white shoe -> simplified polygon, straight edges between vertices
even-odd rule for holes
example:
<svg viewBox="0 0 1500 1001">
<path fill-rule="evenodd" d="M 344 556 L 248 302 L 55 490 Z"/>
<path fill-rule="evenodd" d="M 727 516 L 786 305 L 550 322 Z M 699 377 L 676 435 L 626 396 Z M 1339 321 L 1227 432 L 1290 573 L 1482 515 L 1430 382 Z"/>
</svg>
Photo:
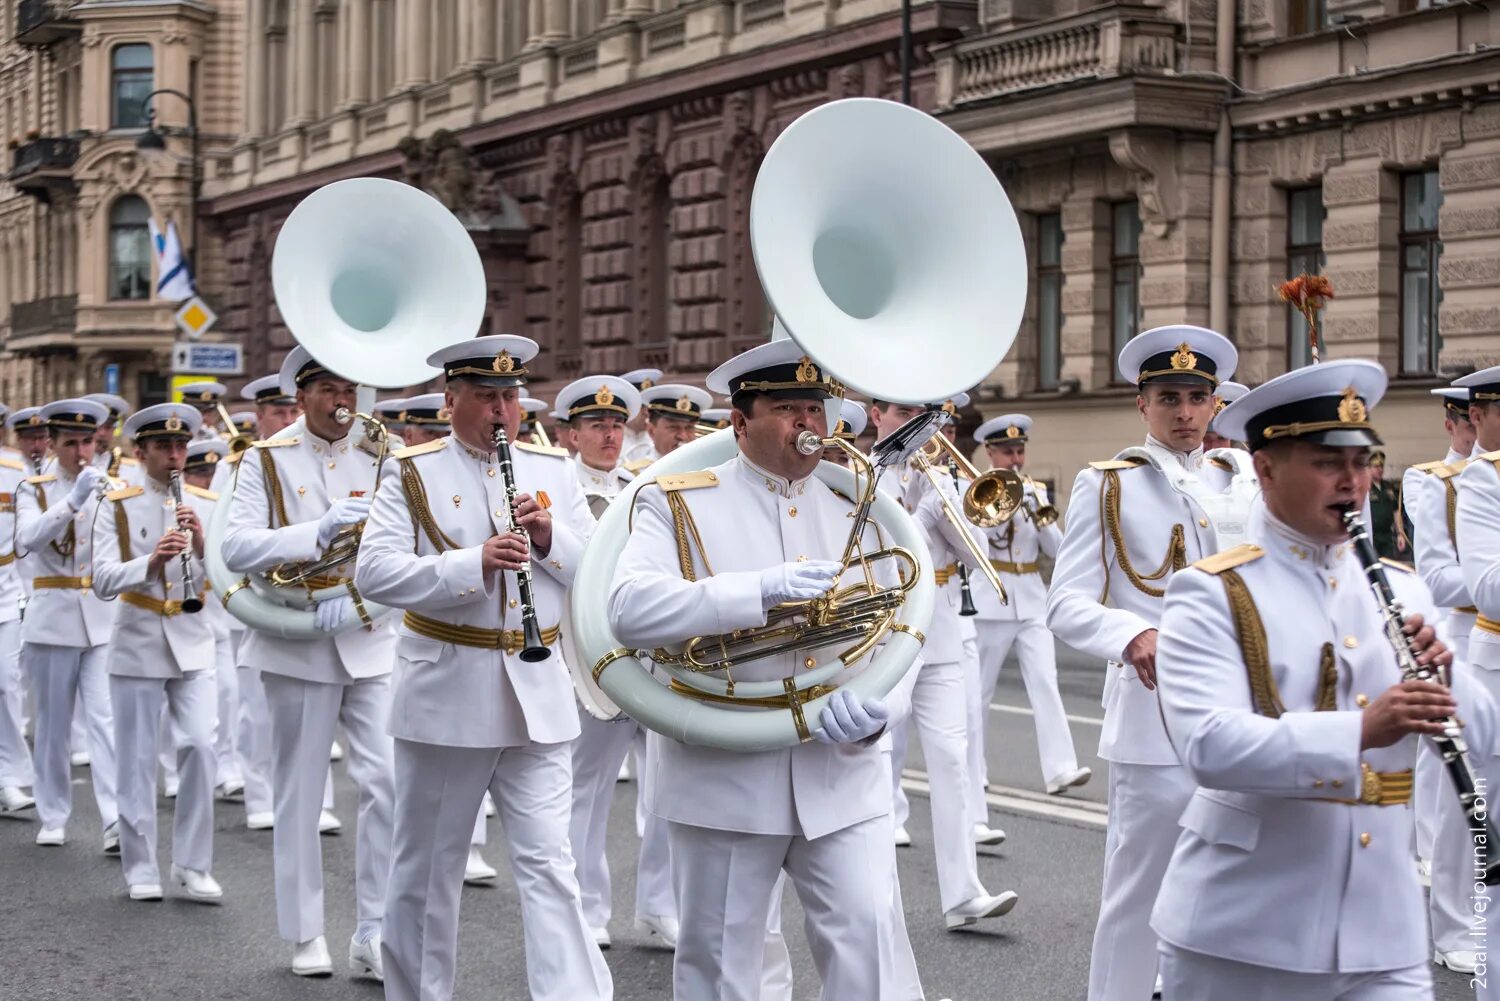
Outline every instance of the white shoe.
<svg viewBox="0 0 1500 1001">
<path fill-rule="evenodd" d="M 173 864 L 171 868 L 171 878 L 184 892 L 187 897 L 193 900 L 206 903 L 219 903 L 224 895 L 220 884 L 208 873 L 189 869 Z"/>
<path fill-rule="evenodd" d="M 70 765 L 76 767 L 88 767 L 91 763 L 90 753 L 84 750 L 75 751 L 70 754 Z"/>
<path fill-rule="evenodd" d="M 66 842 L 65 830 L 61 828 L 50 828 L 44 827 L 38 832 L 35 843 L 40 846 L 63 846 Z"/>
<path fill-rule="evenodd" d="M 894 843 L 896 847 L 910 847 L 912 844 L 912 839 L 905 826 L 895 828 L 894 839 Z"/>
<path fill-rule="evenodd" d="M 137 901 L 161 901 L 163 897 L 163 890 L 160 884 L 150 883 L 152 884 L 133 884 L 128 887 L 128 893 L 129 899 Z"/>
<path fill-rule="evenodd" d="M 34 806 L 35 802 L 34 798 L 17 787 L 8 786 L 0 788 L 0 814 L 9 814 L 18 812 Z"/>
<path fill-rule="evenodd" d="M 166 799 L 176 799 L 178 795 L 180 780 L 176 778 L 165 778 L 164 783 L 163 794 Z"/>
<path fill-rule="evenodd" d="M 274 813 L 267 811 L 246 814 L 246 827 L 251 830 L 268 830 L 274 828 Z"/>
<path fill-rule="evenodd" d="M 649 936 L 651 945 L 671 950 L 675 950 L 680 929 L 677 919 L 663 916 L 649 915 L 640 915 L 635 920 L 635 926 L 637 930 Z"/>
<path fill-rule="evenodd" d="M 1446 952 L 1435 950 L 1433 957 L 1433 962 L 1454 972 L 1466 975 L 1471 975 L 1475 973 L 1477 968 L 1477 955 L 1475 951 L 1457 950 Z"/>
<path fill-rule="evenodd" d="M 365 942 L 357 942 L 351 939 L 348 958 L 353 975 L 357 978 L 363 978 L 383 982 L 383 962 L 381 954 L 381 936 L 377 935 Z"/>
<path fill-rule="evenodd" d="M 338 835 L 342 830 L 342 822 L 331 811 L 323 810 L 320 814 L 318 825 L 318 832 L 323 835 Z"/>
<path fill-rule="evenodd" d="M 103 834 L 103 854 L 119 856 L 120 852 L 120 839 L 118 822 L 113 822 L 105 828 Z"/>
<path fill-rule="evenodd" d="M 344 750 L 338 741 L 334 741 L 331 746 L 329 760 L 335 762 L 343 760 L 344 756 Z"/>
<path fill-rule="evenodd" d="M 1004 842 L 1008 836 L 1003 830 L 989 827 L 986 823 L 976 823 L 973 828 L 974 841 L 976 845 L 995 846 Z"/>
<path fill-rule="evenodd" d="M 1012 910 L 1019 899 L 1015 891 L 1005 891 L 997 895 L 982 894 L 953 908 L 945 913 L 945 921 L 949 930 L 971 926 L 981 920 L 1001 916 Z"/>
<path fill-rule="evenodd" d="M 1427 859 L 1419 858 L 1417 861 L 1417 869 L 1419 881 L 1423 887 L 1430 887 L 1431 883 L 1431 862 Z"/>
<path fill-rule="evenodd" d="M 219 784 L 217 791 L 217 797 L 222 800 L 238 801 L 243 800 L 245 785 L 242 780 L 232 779 Z"/>
<path fill-rule="evenodd" d="M 323 935 L 295 946 L 292 964 L 292 972 L 298 976 L 311 977 L 331 976 L 332 970 L 331 959 Z"/>
<path fill-rule="evenodd" d="M 598 947 L 602 950 L 606 950 L 610 948 L 611 944 L 611 938 L 608 929 L 603 927 L 599 928 L 592 928 L 591 932 Z"/>
<path fill-rule="evenodd" d="M 1051 795 L 1062 795 L 1070 788 L 1084 786 L 1090 779 L 1093 773 L 1089 767 L 1080 767 L 1065 772 L 1047 781 L 1047 793 Z"/>
<path fill-rule="evenodd" d="M 479 846 L 471 844 L 465 870 L 464 883 L 473 885 L 489 884 L 496 879 L 498 872 L 483 859 Z"/>
<path fill-rule="evenodd" d="M 484 795 L 483 803 L 484 815 L 487 819 L 497 816 L 497 810 L 491 794 L 487 791 Z"/>
</svg>

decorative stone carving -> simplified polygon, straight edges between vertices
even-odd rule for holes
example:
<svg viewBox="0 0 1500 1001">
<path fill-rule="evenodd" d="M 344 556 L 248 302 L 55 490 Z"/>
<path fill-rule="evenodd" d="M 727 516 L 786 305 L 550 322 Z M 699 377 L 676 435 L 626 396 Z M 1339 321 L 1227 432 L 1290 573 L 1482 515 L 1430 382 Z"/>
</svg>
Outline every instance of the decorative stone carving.
<svg viewBox="0 0 1500 1001">
<path fill-rule="evenodd" d="M 1175 137 L 1170 134 L 1150 134 L 1132 130 L 1122 130 L 1109 134 L 1109 146 L 1112 157 L 1122 167 L 1135 173 L 1138 179 L 1137 193 L 1143 223 L 1157 238 L 1167 235 L 1178 215 L 1177 193 L 1179 188 Z"/>
<path fill-rule="evenodd" d="M 451 131 L 439 129 L 424 141 L 411 136 L 403 138 L 397 147 L 404 158 L 402 168 L 403 180 L 430 193 L 454 214 L 471 212 L 475 209 L 476 182 L 475 158 Z"/>
</svg>

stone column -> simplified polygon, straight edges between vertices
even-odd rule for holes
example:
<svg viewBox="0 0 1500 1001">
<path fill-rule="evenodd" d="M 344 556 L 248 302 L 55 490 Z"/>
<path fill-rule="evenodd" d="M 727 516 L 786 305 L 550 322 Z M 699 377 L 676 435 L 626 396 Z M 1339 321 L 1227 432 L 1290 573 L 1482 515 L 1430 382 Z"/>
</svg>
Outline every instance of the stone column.
<svg viewBox="0 0 1500 1001">
<path fill-rule="evenodd" d="M 570 36 L 571 23 L 569 7 L 569 0 L 546 0 L 545 21 L 545 27 L 543 33 L 544 42 L 556 43 L 567 40 Z"/>
<path fill-rule="evenodd" d="M 1246 172 L 1242 156 L 1233 183 L 1233 226 L 1231 236 L 1230 306 L 1232 321 L 1225 333 L 1234 340 L 1240 356 L 1235 381 L 1254 386 L 1285 371 L 1288 364 L 1288 308 L 1278 298 L 1277 287 L 1287 276 L 1287 194 L 1277 186 L 1270 170 Z"/>
<path fill-rule="evenodd" d="M 1323 357 L 1363 357 L 1378 360 L 1391 372 L 1399 371 L 1399 234 L 1400 188 L 1398 175 L 1385 169 L 1379 154 L 1328 166 L 1323 186 L 1326 212 L 1323 244 L 1327 259 L 1326 272 L 1337 295 L 1323 311 Z"/>
<path fill-rule="evenodd" d="M 317 50 L 316 42 L 317 30 L 315 14 L 315 0 L 294 0 L 291 29 L 292 63 L 290 75 L 293 87 L 293 102 L 288 125 L 297 126 L 312 122 L 316 115 Z"/>
<path fill-rule="evenodd" d="M 419 86 L 428 82 L 431 76 L 432 30 L 431 5 L 427 0 L 406 0 L 402 7 L 405 16 L 398 20 L 397 47 L 406 51 L 406 71 L 399 84 L 404 87 Z"/>
<path fill-rule="evenodd" d="M 612 17 L 615 8 L 619 7 L 623 18 L 632 18 L 646 16 L 654 13 L 654 7 L 651 0 L 611 0 L 611 13 Z"/>
<path fill-rule="evenodd" d="M 1489 364 L 1500 329 L 1500 236 L 1500 208 L 1496 205 L 1494 179 L 1500 158 L 1500 109 L 1493 105 L 1477 105 L 1464 123 L 1465 146 L 1444 151 L 1439 160 L 1439 181 L 1443 199 L 1439 217 L 1439 230 L 1444 246 L 1438 269 L 1444 297 L 1439 309 L 1443 343 L 1441 361 L 1445 367 L 1455 364 Z"/>
<path fill-rule="evenodd" d="M 266 34 L 266 9 L 264 3 L 254 2 L 249 4 L 247 26 L 248 53 L 245 80 L 246 135 L 251 139 L 264 136 L 268 128 L 266 94 L 267 83 L 268 53 Z"/>
<path fill-rule="evenodd" d="M 548 0 L 528 0 L 529 4 L 528 29 L 528 36 L 525 42 L 525 48 L 534 48 L 544 43 L 545 32 L 544 27 L 546 16 Z"/>
<path fill-rule="evenodd" d="M 1114 368 L 1110 326 L 1110 207 L 1094 175 L 1103 172 L 1078 170 L 1078 184 L 1062 203 L 1060 211 L 1064 238 L 1061 258 L 1063 274 L 1061 340 L 1062 353 L 1061 380 L 1077 379 L 1083 392 L 1110 385 Z"/>
<path fill-rule="evenodd" d="M 495 0 L 463 0 L 470 8 L 471 37 L 467 43 L 470 64 L 477 66 L 493 62 L 496 57 L 497 26 Z"/>
<path fill-rule="evenodd" d="M 344 44 L 345 67 L 342 76 L 342 93 L 341 108 L 356 107 L 369 101 L 371 96 L 371 56 L 373 45 L 371 26 L 371 0 L 347 0 L 340 19 Z"/>
</svg>

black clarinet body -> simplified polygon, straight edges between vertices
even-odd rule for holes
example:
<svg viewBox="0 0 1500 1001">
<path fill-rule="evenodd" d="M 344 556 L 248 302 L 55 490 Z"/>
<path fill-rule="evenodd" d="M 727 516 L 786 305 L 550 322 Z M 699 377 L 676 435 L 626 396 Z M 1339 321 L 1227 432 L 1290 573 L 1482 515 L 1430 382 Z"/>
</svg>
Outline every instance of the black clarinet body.
<svg viewBox="0 0 1500 1001">
<path fill-rule="evenodd" d="M 965 617 L 970 617 L 977 614 L 977 609 L 974 604 L 969 572 L 969 568 L 960 560 L 957 564 L 960 585 L 961 603 L 959 615 Z M 948 465 L 950 474 L 953 478 L 956 485 L 959 481 L 957 463 L 950 457 Z"/>
<path fill-rule="evenodd" d="M 542 640 L 535 607 L 529 558 L 516 573 L 522 618 L 523 647 L 519 654 L 520 660 L 530 663 L 548 659 L 552 653 Z M 493 441 L 506 495 L 509 529 L 522 536 L 529 550 L 529 538 L 517 519 L 516 506 L 517 490 L 511 448 L 503 427 L 495 426 Z"/>
<path fill-rule="evenodd" d="M 1486 843 L 1483 883 L 1490 885 L 1500 883 L 1500 838 L 1488 816 L 1487 797 L 1480 797 L 1474 768 L 1459 720 L 1451 716 L 1433 720 L 1443 726 L 1443 734 L 1430 737 L 1455 787 L 1472 836 L 1484 835 Z M 1349 510 L 1343 515 L 1355 552 L 1380 605 L 1387 639 L 1396 651 L 1403 679 L 1442 683 L 1435 670 L 1419 664 L 1411 637 L 1404 632 L 1405 622 L 1403 611 L 1358 510 Z"/>
</svg>

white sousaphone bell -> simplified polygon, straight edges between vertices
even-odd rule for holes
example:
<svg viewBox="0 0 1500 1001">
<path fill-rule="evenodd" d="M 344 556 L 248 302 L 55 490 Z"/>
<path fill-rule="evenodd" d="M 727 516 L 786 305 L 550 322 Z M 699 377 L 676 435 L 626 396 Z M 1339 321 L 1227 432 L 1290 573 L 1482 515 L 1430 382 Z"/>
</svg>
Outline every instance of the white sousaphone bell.
<svg viewBox="0 0 1500 1001">
<path fill-rule="evenodd" d="M 356 178 L 321 187 L 298 204 L 280 230 L 271 265 L 276 304 L 290 332 L 321 364 L 363 387 L 396 388 L 425 382 L 439 374 L 424 359 L 451 341 L 455 331 L 479 331 L 486 307 L 486 284 L 480 255 L 464 225 L 441 203 L 416 187 L 388 179 Z M 229 611 L 250 627 L 290 639 L 320 636 L 312 609 L 316 602 L 348 593 L 342 585 L 312 590 L 274 586 L 259 573 L 242 578 L 227 569 L 220 548 L 235 487 L 233 478 L 207 526 L 206 564 L 210 581 Z M 301 419 L 274 437 L 281 438 L 306 433 Z M 389 610 L 368 601 L 365 608 L 372 619 Z M 370 411 L 374 392 L 358 409 Z M 253 450 L 239 461 L 259 461 Z M 361 625 L 352 617 L 344 629 Z"/>
<path fill-rule="evenodd" d="M 899 103 L 853 98 L 825 104 L 798 118 L 773 144 L 760 169 L 752 197 L 750 231 L 756 264 L 768 300 L 788 335 L 832 376 L 866 396 L 890 402 L 921 403 L 949 398 L 991 373 L 1015 339 L 1025 303 L 1028 270 L 1016 215 L 992 170 L 966 142 L 936 119 Z M 657 462 L 609 506 L 587 548 L 571 593 L 574 656 L 569 661 L 582 704 L 601 719 L 627 714 L 647 727 L 688 743 L 750 752 L 794 745 L 803 738 L 789 709 L 752 712 L 678 694 L 652 676 L 640 658 L 645 652 L 624 649 L 611 633 L 606 612 L 609 591 L 627 538 L 634 495 L 650 478 L 721 464 L 738 451 L 732 431 L 724 429 L 684 445 Z M 863 699 L 887 695 L 914 662 L 930 619 L 935 586 L 923 534 L 900 504 L 881 493 L 870 510 L 889 543 L 907 549 L 926 565 L 881 647 L 846 686 Z M 853 471 L 824 461 L 815 475 L 852 498 L 859 493 Z M 676 682 L 721 696 L 724 679 L 657 665 Z M 784 694 L 782 682 L 736 682 L 733 694 L 750 698 Z M 835 663 L 797 675 L 799 691 L 827 682 L 842 666 Z M 821 695 L 801 707 L 812 727 L 827 698 Z"/>
</svg>

